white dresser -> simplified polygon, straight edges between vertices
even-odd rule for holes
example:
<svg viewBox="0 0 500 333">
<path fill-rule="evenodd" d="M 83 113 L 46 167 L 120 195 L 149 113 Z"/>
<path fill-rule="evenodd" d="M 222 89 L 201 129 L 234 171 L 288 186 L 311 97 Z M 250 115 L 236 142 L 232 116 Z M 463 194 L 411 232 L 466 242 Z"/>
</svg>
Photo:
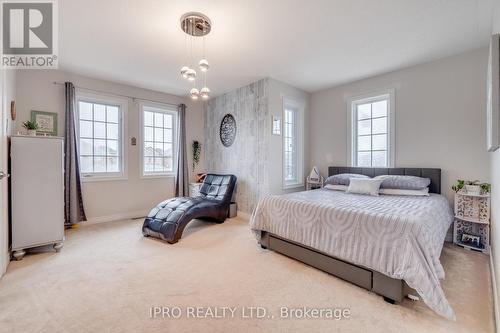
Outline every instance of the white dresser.
<svg viewBox="0 0 500 333">
<path fill-rule="evenodd" d="M 53 244 L 55 250 L 59 251 L 62 247 L 64 238 L 64 166 L 63 139 L 55 137 L 12 136 L 10 154 L 11 162 L 11 195 L 12 217 L 12 249 L 14 258 L 19 260 L 23 258 L 25 249 L 43 245 Z"/>
</svg>

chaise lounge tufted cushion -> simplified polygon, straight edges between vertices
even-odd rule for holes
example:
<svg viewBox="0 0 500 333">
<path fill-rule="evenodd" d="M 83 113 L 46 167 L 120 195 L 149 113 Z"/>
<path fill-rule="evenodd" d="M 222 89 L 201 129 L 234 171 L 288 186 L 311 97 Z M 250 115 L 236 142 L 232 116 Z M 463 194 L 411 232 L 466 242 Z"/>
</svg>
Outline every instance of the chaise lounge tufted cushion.
<svg viewBox="0 0 500 333">
<path fill-rule="evenodd" d="M 170 243 L 175 243 L 179 240 L 186 225 L 193 219 L 208 219 L 220 223 L 224 222 L 228 214 L 230 204 L 237 178 L 233 175 L 228 175 L 208 174 L 205 179 L 202 186 L 198 197 L 179 197 L 166 200 L 160 203 L 154 208 L 150 212 L 144 222 L 142 229 L 143 235 L 157 237 L 162 239 Z"/>
</svg>

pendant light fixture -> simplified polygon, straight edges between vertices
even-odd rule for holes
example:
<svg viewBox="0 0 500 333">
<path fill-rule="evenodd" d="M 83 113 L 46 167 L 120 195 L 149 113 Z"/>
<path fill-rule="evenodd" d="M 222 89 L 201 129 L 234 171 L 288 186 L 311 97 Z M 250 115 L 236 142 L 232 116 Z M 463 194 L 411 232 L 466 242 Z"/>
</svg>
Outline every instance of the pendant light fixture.
<svg viewBox="0 0 500 333">
<path fill-rule="evenodd" d="M 206 15 L 196 12 L 191 12 L 184 14 L 181 18 L 181 28 L 186 34 L 185 44 L 186 49 L 187 65 L 181 67 L 181 76 L 189 81 L 193 82 L 193 87 L 190 91 L 190 95 L 193 100 L 198 100 L 200 97 L 205 100 L 209 98 L 210 89 L 206 86 L 207 76 L 207 72 L 210 67 L 207 58 L 206 60 L 205 43 L 205 37 L 211 30 L 211 21 Z M 197 61 L 195 53 L 196 49 L 195 45 L 199 39 L 200 36 L 202 39 L 202 53 L 201 60 Z M 196 86 L 197 80 L 198 78 L 203 79 L 203 86 L 200 91 Z M 201 72 L 200 77 L 199 77 L 195 67 Z"/>
</svg>

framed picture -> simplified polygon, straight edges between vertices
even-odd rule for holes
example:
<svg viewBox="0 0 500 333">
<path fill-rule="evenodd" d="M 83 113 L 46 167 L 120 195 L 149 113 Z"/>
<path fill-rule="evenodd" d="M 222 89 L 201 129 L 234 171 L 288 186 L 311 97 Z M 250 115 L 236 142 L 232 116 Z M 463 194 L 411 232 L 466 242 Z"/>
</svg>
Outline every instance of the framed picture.
<svg viewBox="0 0 500 333">
<path fill-rule="evenodd" d="M 466 233 L 464 233 L 461 235 L 461 239 L 460 239 L 462 243 L 468 245 L 478 248 L 482 248 L 481 236 L 477 235 L 470 234 Z"/>
<path fill-rule="evenodd" d="M 57 113 L 38 111 L 33 110 L 31 113 L 31 120 L 37 122 L 39 126 L 37 130 L 38 133 L 47 134 L 55 136 L 57 135 Z"/>
<path fill-rule="evenodd" d="M 487 150 L 490 152 L 497 150 L 500 144 L 500 134 L 499 136 L 500 119 L 499 115 L 500 111 L 500 34 L 491 35 L 487 79 Z"/>
<path fill-rule="evenodd" d="M 279 116 L 272 115 L 272 134 L 275 135 L 281 135 L 281 120 Z"/>
</svg>

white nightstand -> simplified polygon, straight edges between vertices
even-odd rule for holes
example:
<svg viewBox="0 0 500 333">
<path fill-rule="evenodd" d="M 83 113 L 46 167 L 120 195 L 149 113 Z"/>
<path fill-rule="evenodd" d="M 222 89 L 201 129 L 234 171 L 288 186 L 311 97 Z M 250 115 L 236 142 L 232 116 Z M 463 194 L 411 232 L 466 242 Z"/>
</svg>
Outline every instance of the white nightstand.
<svg viewBox="0 0 500 333">
<path fill-rule="evenodd" d="M 455 203 L 454 207 L 455 215 L 453 238 L 454 243 L 465 248 L 482 252 L 488 254 L 490 249 L 490 194 L 481 195 L 469 194 L 465 191 L 460 191 L 455 194 Z M 479 237 L 479 246 L 475 246 L 472 242 L 464 242 L 465 238 L 474 238 Z"/>
<path fill-rule="evenodd" d="M 310 190 L 322 188 L 324 183 L 324 180 L 322 175 L 318 181 L 314 180 L 310 180 L 309 177 L 307 177 L 306 182 L 306 190 Z"/>
<path fill-rule="evenodd" d="M 191 197 L 195 197 L 199 196 L 199 194 L 201 187 L 203 183 L 190 183 L 189 186 L 189 196 Z"/>
</svg>

